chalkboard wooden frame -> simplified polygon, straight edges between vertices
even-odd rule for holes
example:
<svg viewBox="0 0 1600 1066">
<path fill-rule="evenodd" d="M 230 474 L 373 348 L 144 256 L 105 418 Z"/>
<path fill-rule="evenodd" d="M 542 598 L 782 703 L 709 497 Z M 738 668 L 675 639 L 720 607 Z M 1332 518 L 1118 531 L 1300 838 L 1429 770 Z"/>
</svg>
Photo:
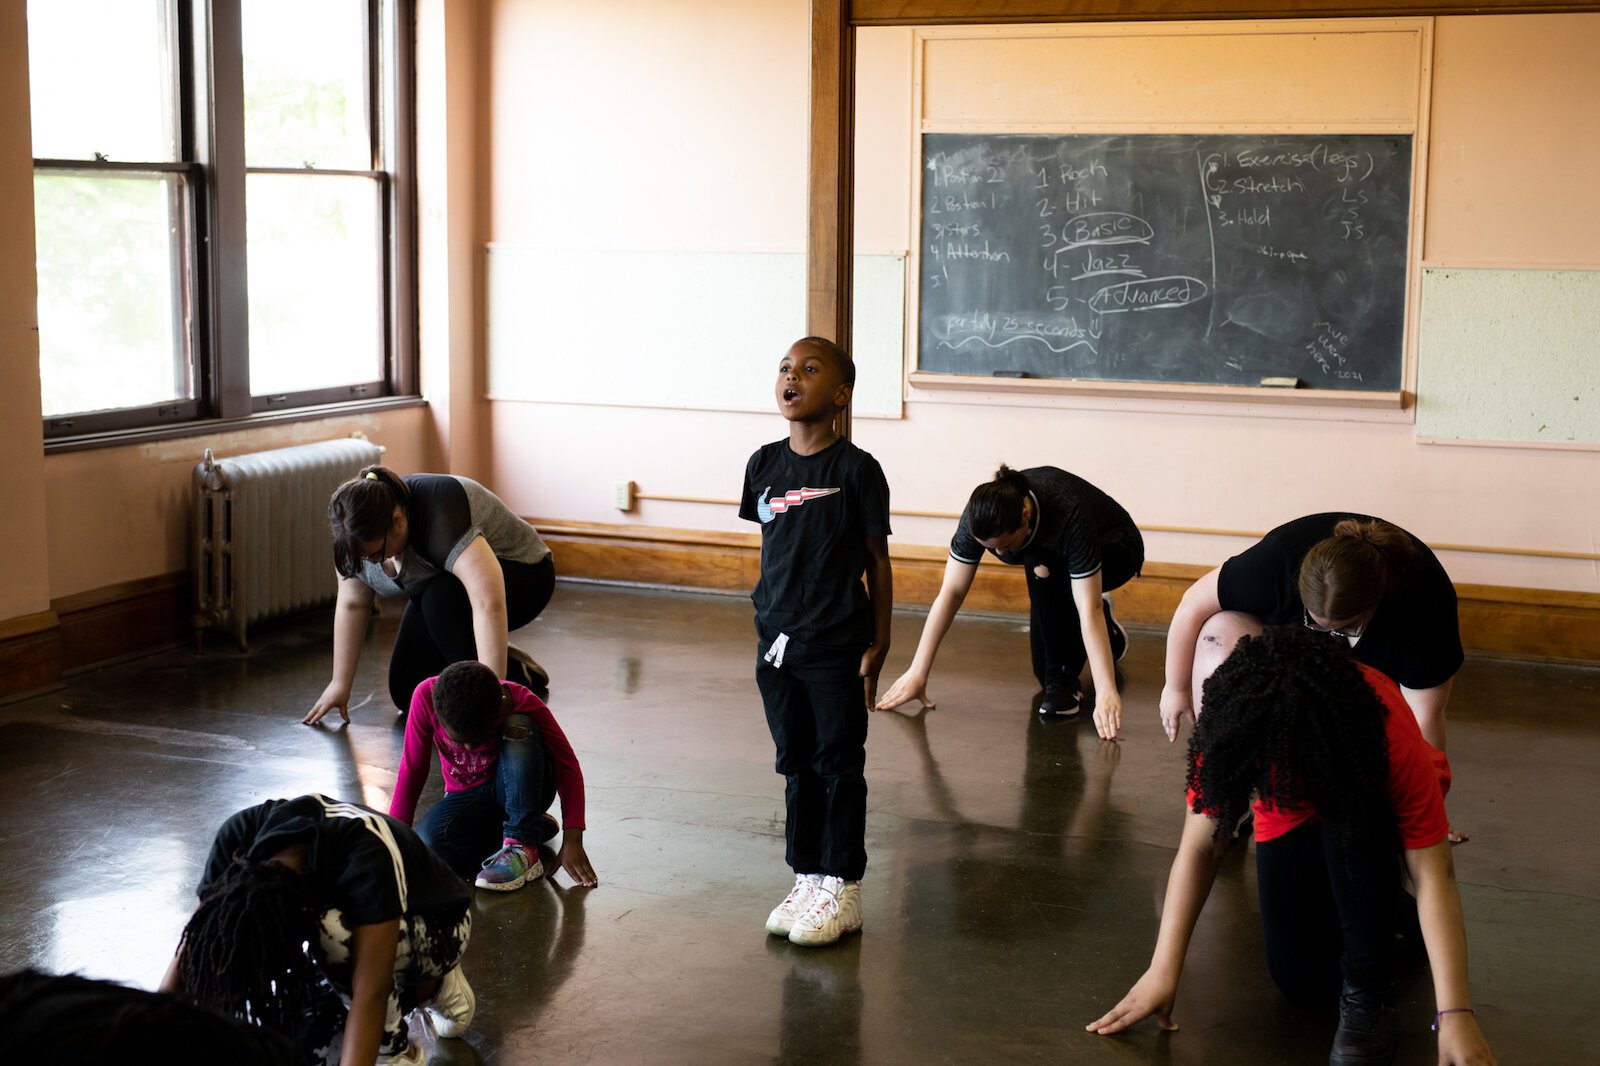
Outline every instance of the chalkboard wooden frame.
<svg viewBox="0 0 1600 1066">
<path fill-rule="evenodd" d="M 1318 406 L 1396 409 L 1408 406 L 1414 396 L 1405 389 L 1415 371 L 1411 356 L 1415 325 L 1415 254 L 1422 161 L 1416 155 L 1419 139 L 1409 132 L 1335 134 L 1331 132 L 1263 135 L 1259 134 L 1193 133 L 1084 134 L 1076 129 L 1055 134 L 1033 128 L 1022 131 L 939 130 L 924 122 L 913 159 L 917 174 L 913 199 L 914 227 L 917 237 L 914 299 L 908 302 L 907 330 L 915 355 L 907 382 L 916 389 L 975 391 L 1006 394 L 1072 394 L 1082 396 L 1158 397 L 1178 394 L 1190 398 L 1234 402 L 1289 404 L 1297 407 Z M 970 364 L 981 367 L 1011 363 L 994 342 L 993 331 L 973 343 L 979 354 L 958 357 L 942 350 L 940 365 L 930 369 L 924 346 L 936 335 L 944 349 L 951 349 L 950 337 L 958 335 L 947 328 L 968 305 L 944 307 L 925 293 L 929 270 L 951 278 L 941 261 L 956 254 L 972 257 L 992 254 L 989 244 L 970 240 L 967 228 L 957 225 L 957 240 L 940 244 L 933 230 L 940 228 L 929 212 L 929 197 L 939 202 L 938 185 L 927 184 L 928 167 L 937 159 L 959 158 L 963 173 L 970 163 L 988 174 L 988 184 L 1001 183 L 1001 201 L 1011 196 L 1011 204 L 1000 203 L 998 212 L 958 211 L 953 217 L 958 223 L 983 220 L 986 234 L 1025 225 L 1018 221 L 1026 206 L 1021 200 L 1042 194 L 1020 188 L 1018 166 L 1005 163 L 1026 154 L 1059 152 L 1064 156 L 1080 151 L 1123 153 L 1123 170 L 1135 166 L 1154 149 L 1158 160 L 1163 152 L 1168 157 L 1191 144 L 1196 148 L 1219 149 L 1213 157 L 1227 159 L 1221 148 L 1274 144 L 1289 151 L 1373 148 L 1381 155 L 1389 152 L 1388 171 L 1383 177 L 1389 202 L 1383 224 L 1387 245 L 1381 260 L 1371 260 L 1371 269 L 1377 272 L 1363 290 L 1385 308 L 1381 319 L 1356 319 L 1362 322 L 1377 321 L 1376 331 L 1356 340 L 1366 342 L 1365 363 L 1356 351 L 1338 352 L 1338 328 L 1320 330 L 1335 335 L 1332 345 L 1314 329 L 1287 345 L 1281 337 L 1270 345 L 1248 336 L 1273 351 L 1292 354 L 1271 354 L 1266 359 L 1286 359 L 1284 376 L 1279 375 L 1270 361 L 1252 365 L 1247 357 L 1240 366 L 1230 357 L 1228 369 L 1216 366 L 1218 381 L 1208 381 L 1193 369 L 1158 367 L 1148 380 L 1138 371 L 1110 369 L 1096 357 L 1078 361 L 1087 368 L 1081 376 L 1049 376 L 1057 364 L 1055 358 L 1034 353 L 1019 360 L 1028 370 L 995 370 L 993 376 L 954 369 Z M 991 293 L 1002 302 L 1013 299 L 1013 287 L 1030 285 L 1032 268 L 1019 258 L 981 268 L 998 270 L 1001 279 L 978 283 L 1000 286 Z M 1205 354 L 1215 362 L 1217 355 L 1208 339 L 1202 343 L 1180 332 L 1171 342 L 1182 360 Z M 1348 277 L 1369 264 L 1364 253 L 1361 262 L 1334 261 L 1352 246 L 1335 244 L 1328 250 L 1329 270 L 1334 277 Z M 1197 183 L 1194 189 L 1169 185 L 1163 196 L 1195 198 L 1196 205 L 1183 204 L 1180 209 L 1188 212 L 1192 207 L 1221 216 L 1222 199 L 1206 206 Z M 1324 191 L 1313 188 L 1298 207 L 1319 234 L 1324 226 L 1321 199 Z M 1356 379 L 1339 388 L 1315 388 L 1316 380 L 1333 380 L 1333 375 Z M 1296 326 L 1304 333 L 1315 316 L 1309 307 L 1296 310 L 1307 321 Z M 1366 193 L 1360 193 L 1362 210 L 1355 211 L 1357 219 L 1367 220 L 1374 212 L 1365 206 Z M 1019 229 L 1006 247 L 1024 248 L 1028 243 Z M 1379 380 L 1378 387 L 1361 384 L 1363 374 L 1343 367 L 1359 368 L 1370 378 Z M 1326 174 L 1311 175 L 1312 167 L 1305 170 L 1311 184 L 1326 183 Z M 976 166 L 976 154 L 989 153 L 983 160 L 1002 168 Z M 1084 339 L 1076 342 L 1092 352 L 1101 342 Z M 1277 199 L 1279 214 L 1296 206 Z M 935 318 L 928 319 L 927 302 L 936 303 Z M 1216 236 L 1211 237 L 1211 260 L 1216 264 Z M 1124 190 L 1123 195 L 1145 196 L 1144 189 Z M 964 343 L 980 330 L 961 331 Z M 1247 269 L 1269 275 L 1271 264 L 1266 272 L 1252 263 Z M 1002 344 L 1033 338 L 1010 336 Z M 971 271 L 971 264 L 956 262 L 956 268 Z M 1261 377 L 1261 386 L 1240 378 Z M 1074 361 L 1061 358 L 1060 365 L 1071 368 Z M 1046 363 L 1044 371 L 1033 369 L 1033 363 Z M 981 316 L 995 321 L 1012 316 Z M 1288 271 L 1305 277 L 1304 268 Z M 1298 180 L 1291 167 L 1288 181 Z M 1009 253 L 992 253 L 995 260 Z M 1247 180 L 1259 185 L 1253 173 Z M 961 199 L 967 199 L 967 190 L 961 189 Z M 1051 210 L 1041 199 L 1041 210 Z M 1312 350 L 1318 342 L 1326 349 Z M 1031 348 L 1026 342 L 1018 352 Z M 1264 210 L 1259 204 L 1248 210 Z M 1259 364 L 1264 373 L 1251 368 Z M 1141 321 L 1156 321 L 1153 315 Z M 1196 318 L 1191 309 L 1186 317 Z"/>
</svg>

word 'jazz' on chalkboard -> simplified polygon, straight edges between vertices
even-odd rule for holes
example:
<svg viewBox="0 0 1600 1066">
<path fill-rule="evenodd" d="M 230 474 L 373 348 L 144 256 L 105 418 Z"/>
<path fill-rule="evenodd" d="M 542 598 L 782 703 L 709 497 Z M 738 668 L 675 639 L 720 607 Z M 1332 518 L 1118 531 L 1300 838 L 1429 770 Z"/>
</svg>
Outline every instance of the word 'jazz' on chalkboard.
<svg viewBox="0 0 1600 1066">
<path fill-rule="evenodd" d="M 1398 391 L 1401 380 L 1412 146 L 1410 136 L 1006 135 L 928 134 L 923 139 L 919 368 L 940 373 L 1256 386 L 1267 377 L 1290 377 L 1312 388 Z"/>
</svg>

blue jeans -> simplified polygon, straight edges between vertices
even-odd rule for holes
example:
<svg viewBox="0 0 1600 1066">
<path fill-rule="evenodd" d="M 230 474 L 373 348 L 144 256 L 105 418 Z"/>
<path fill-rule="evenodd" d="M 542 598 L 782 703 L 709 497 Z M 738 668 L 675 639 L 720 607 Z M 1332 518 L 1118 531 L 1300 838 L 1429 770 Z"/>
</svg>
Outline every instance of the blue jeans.
<svg viewBox="0 0 1600 1066">
<path fill-rule="evenodd" d="M 516 713 L 504 720 L 493 776 L 478 787 L 448 792 L 423 815 L 415 827 L 422 840 L 465 880 L 472 881 L 484 860 L 498 852 L 507 837 L 534 848 L 554 836 L 552 825 L 542 817 L 555 799 L 555 784 L 550 759 L 532 717 Z"/>
</svg>

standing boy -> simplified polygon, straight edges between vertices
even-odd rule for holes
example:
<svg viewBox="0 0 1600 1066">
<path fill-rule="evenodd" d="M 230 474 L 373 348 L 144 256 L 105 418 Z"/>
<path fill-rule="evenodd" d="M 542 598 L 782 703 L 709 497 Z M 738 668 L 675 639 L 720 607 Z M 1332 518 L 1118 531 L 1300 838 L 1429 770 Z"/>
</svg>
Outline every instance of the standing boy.
<svg viewBox="0 0 1600 1066">
<path fill-rule="evenodd" d="M 864 841 L 867 790 L 864 775 L 867 720 L 890 641 L 892 579 L 887 552 L 890 493 L 879 463 L 837 433 L 836 418 L 850 400 L 856 371 L 850 356 L 831 341 L 811 336 L 796 342 L 780 361 L 775 389 L 779 411 L 789 423 L 789 437 L 758 449 L 747 465 L 739 515 L 762 524 L 761 574 L 753 594 L 758 634 L 757 680 L 776 751 L 776 771 L 786 777 L 786 860 L 796 875 L 793 890 L 769 915 L 766 930 L 804 946 L 825 946 L 862 927 L 860 883 L 866 864 Z"/>
</svg>

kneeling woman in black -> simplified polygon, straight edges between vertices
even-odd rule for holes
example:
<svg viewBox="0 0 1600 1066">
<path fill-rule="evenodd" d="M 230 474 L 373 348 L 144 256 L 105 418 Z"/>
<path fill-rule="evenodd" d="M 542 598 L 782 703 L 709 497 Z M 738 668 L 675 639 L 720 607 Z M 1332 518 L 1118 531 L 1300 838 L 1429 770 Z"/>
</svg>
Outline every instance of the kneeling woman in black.
<svg viewBox="0 0 1600 1066">
<path fill-rule="evenodd" d="M 1204 708 L 1190 745 L 1188 811 L 1169 879 L 1151 966 L 1115 1008 L 1086 1027 L 1094 1033 L 1113 1034 L 1153 1014 L 1169 1030 L 1185 953 L 1230 837 L 1228 831 L 1254 802 L 1258 891 L 1269 974 L 1292 1000 L 1339 1000 L 1340 1018 L 1329 1066 L 1389 1062 L 1398 1036 L 1394 1001 L 1396 919 L 1401 863 L 1413 890 L 1434 984 L 1440 1064 L 1487 1066 L 1495 1061 L 1472 1013 L 1467 977 L 1466 937 L 1448 839 L 1443 797 L 1450 773 L 1444 754 L 1425 742 L 1395 683 L 1352 658 L 1344 647 L 1296 627 L 1278 627 L 1241 640 L 1205 684 Z"/>
<path fill-rule="evenodd" d="M 348 701 L 375 595 L 408 597 L 389 664 L 389 690 L 394 706 L 405 712 L 417 685 L 453 662 L 477 660 L 490 667 L 499 678 L 514 681 L 544 697 L 549 678 L 533 659 L 508 644 L 508 632 L 532 621 L 549 604 L 556 576 L 550 552 L 535 530 L 480 484 L 466 477 L 424 474 L 402 478 L 384 467 L 370 467 L 336 489 L 329 506 L 335 563 L 340 579 L 335 613 L 333 678 L 302 722 L 312 725 L 336 708 L 348 722 Z"/>
<path fill-rule="evenodd" d="M 1196 715 L 1202 683 L 1221 660 L 1216 651 L 1261 625 L 1303 625 L 1349 645 L 1354 656 L 1397 682 L 1428 743 L 1445 751 L 1445 710 L 1453 676 L 1463 663 L 1454 586 L 1437 558 L 1419 539 L 1391 523 L 1365 515 L 1339 512 L 1309 515 L 1272 529 L 1256 544 L 1196 581 L 1185 593 L 1169 628 L 1165 681 L 1160 703 L 1161 720 L 1170 741 L 1176 738 L 1180 719 Z"/>
<path fill-rule="evenodd" d="M 1079 714 L 1081 670 L 1088 664 L 1095 687 L 1094 721 L 1101 737 L 1114 738 L 1121 726 L 1121 700 L 1115 684 L 1115 663 L 1126 650 L 1127 636 L 1112 617 L 1109 593 L 1140 573 L 1145 558 L 1142 537 L 1127 511 L 1107 494 L 1079 477 L 1050 466 L 1017 471 L 1001 465 L 993 480 L 974 489 L 953 537 L 941 588 L 931 608 L 911 665 L 877 704 L 878 709 L 890 709 L 916 699 L 928 707 L 927 682 L 938 647 L 970 589 L 986 549 L 1005 563 L 1024 567 L 1030 603 L 1030 639 L 1034 674 L 1044 690 L 1037 710 L 1045 717 L 1073 717 Z"/>
</svg>

